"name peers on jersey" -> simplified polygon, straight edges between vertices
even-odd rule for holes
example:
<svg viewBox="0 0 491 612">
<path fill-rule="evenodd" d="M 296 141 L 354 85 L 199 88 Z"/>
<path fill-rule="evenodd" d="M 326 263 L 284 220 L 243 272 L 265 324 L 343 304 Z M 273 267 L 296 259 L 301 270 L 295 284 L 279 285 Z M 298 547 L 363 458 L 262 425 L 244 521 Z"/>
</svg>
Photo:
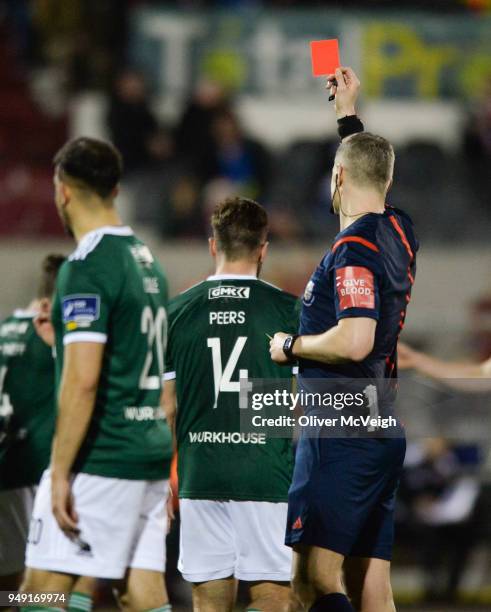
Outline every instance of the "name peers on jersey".
<svg viewBox="0 0 491 612">
<path fill-rule="evenodd" d="M 245 311 L 210 311 L 209 316 L 209 325 L 231 325 L 244 324 L 246 320 Z"/>
</svg>

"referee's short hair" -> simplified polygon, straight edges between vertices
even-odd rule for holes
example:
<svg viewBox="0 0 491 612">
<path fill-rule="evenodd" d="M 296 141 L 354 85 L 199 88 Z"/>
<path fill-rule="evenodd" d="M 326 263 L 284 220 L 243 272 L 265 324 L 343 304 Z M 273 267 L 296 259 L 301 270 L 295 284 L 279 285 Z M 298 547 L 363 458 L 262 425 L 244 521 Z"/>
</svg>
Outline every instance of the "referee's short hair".
<svg viewBox="0 0 491 612">
<path fill-rule="evenodd" d="M 356 184 L 363 187 L 373 187 L 381 193 L 385 193 L 392 178 L 395 158 L 394 150 L 391 144 L 383 137 L 366 132 L 362 132 L 353 135 L 345 139 L 339 147 L 336 154 L 335 163 L 339 163 L 345 167 Z"/>
<path fill-rule="evenodd" d="M 266 242 L 268 227 L 268 217 L 265 209 L 259 204 L 253 200 L 240 197 L 226 199 L 217 205 L 214 210 L 211 219 L 212 228 L 218 251 L 223 253 L 228 261 L 235 261 L 249 256 L 256 252 Z"/>
</svg>

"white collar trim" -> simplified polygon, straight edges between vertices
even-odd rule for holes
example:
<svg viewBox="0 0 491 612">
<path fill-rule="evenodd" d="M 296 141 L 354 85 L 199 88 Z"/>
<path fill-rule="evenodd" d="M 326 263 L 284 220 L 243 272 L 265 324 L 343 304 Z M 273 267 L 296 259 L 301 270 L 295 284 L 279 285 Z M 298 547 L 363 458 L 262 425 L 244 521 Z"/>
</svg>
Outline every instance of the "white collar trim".
<svg viewBox="0 0 491 612">
<path fill-rule="evenodd" d="M 97 234 L 107 235 L 128 236 L 133 235 L 133 230 L 128 226 L 103 226 L 91 231 L 84 235 L 80 241 L 79 245 L 83 242 L 90 239 L 93 236 Z"/>
<path fill-rule="evenodd" d="M 207 277 L 207 281 L 228 280 L 258 280 L 257 276 L 253 275 L 233 274 L 215 274 Z"/>
<path fill-rule="evenodd" d="M 133 235 L 133 230 L 128 226 L 102 226 L 89 232 L 82 237 L 76 249 L 69 258 L 70 261 L 79 260 L 84 260 L 89 253 L 93 251 L 105 235 L 125 236 L 129 236 Z"/>
<path fill-rule="evenodd" d="M 34 310 L 22 309 L 17 309 L 13 311 L 13 316 L 17 318 L 33 318 L 37 316 L 38 312 Z"/>
</svg>

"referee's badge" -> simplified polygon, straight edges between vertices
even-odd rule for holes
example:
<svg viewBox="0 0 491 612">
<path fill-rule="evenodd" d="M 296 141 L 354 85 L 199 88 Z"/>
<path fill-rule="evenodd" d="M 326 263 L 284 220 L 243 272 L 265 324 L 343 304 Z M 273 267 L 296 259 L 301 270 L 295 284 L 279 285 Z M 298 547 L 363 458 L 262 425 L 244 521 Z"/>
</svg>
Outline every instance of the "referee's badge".
<svg viewBox="0 0 491 612">
<path fill-rule="evenodd" d="M 303 297 L 303 301 L 304 305 L 309 306 L 313 303 L 314 299 L 314 292 L 315 284 L 313 280 L 309 280 L 305 288 Z"/>
</svg>

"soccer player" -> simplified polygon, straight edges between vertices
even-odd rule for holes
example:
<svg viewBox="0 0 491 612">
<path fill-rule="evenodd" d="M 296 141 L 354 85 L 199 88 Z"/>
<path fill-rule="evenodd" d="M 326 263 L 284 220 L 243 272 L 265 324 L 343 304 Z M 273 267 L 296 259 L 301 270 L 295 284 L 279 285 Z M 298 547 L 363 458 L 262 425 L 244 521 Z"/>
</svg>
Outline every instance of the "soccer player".
<svg viewBox="0 0 491 612">
<path fill-rule="evenodd" d="M 257 278 L 267 251 L 267 213 L 258 203 L 244 198 L 228 199 L 217 206 L 212 216 L 213 237 L 209 241 L 211 254 L 216 264 L 216 273 L 172 300 L 169 309 L 169 334 L 163 399 L 168 421 L 175 421 L 177 444 L 181 527 L 179 568 L 186 580 L 192 582 L 194 609 L 200 612 L 231 611 L 234 607 L 238 580 L 247 581 L 251 600 L 248 610 L 277 612 L 290 610 L 291 551 L 283 544 L 287 507 L 286 501 L 293 463 L 291 440 L 266 438 L 265 434 L 240 432 L 239 378 L 292 378 L 291 369 L 278 367 L 269 360 L 267 335 L 280 325 L 293 332 L 298 327 L 297 298 Z"/>
<path fill-rule="evenodd" d="M 35 329 L 35 319 L 43 308 L 49 308 L 58 271 L 66 257 L 52 254 L 46 257 L 42 264 L 42 271 L 37 296 L 26 309 L 18 309 L 0 325 L 0 378 L 1 414 L 3 419 L 8 422 L 0 456 L 0 590 L 17 590 L 23 574 L 26 543 L 36 488 L 43 472 L 48 465 L 55 421 L 54 366 L 52 351 L 38 336 Z M 81 610 L 88 612 L 91 607 L 91 596 L 95 584 L 93 578 L 83 577 L 78 580 L 68 606 L 70 612 Z"/>
<path fill-rule="evenodd" d="M 89 138 L 80 138 L 66 144 L 56 155 L 54 177 L 56 206 L 66 228 L 79 245 L 60 270 L 57 281 L 52 316 L 55 331 L 58 411 L 50 468 L 43 475 L 35 501 L 26 558 L 27 573 L 23 588 L 27 592 L 47 591 L 70 592 L 78 576 L 92 576 L 123 581 L 121 603 L 127 610 L 169 610 L 164 580 L 165 558 L 165 502 L 171 454 L 171 435 L 159 404 L 166 328 L 167 282 L 160 267 L 145 244 L 136 238 L 130 228 L 122 226 L 114 205 L 122 166 L 119 153 L 109 144 Z"/>
<path fill-rule="evenodd" d="M 20 582 L 24 566 L 25 547 L 36 487 L 48 463 L 54 426 L 54 363 L 51 351 L 37 335 L 32 322 L 39 310 L 41 300 L 51 298 L 58 269 L 64 260 L 64 256 L 50 255 L 43 262 L 42 273 L 37 296 L 26 309 L 18 309 L 0 324 L 0 385 L 1 415 L 8 423 L 3 442 L 0 463 L 0 582 L 2 590 L 16 590 Z"/>
<path fill-rule="evenodd" d="M 303 299 L 299 335 L 276 333 L 270 345 L 273 361 L 284 364 L 295 358 L 299 362 L 299 385 L 309 385 L 309 379 L 369 379 L 386 389 L 383 381 L 396 376 L 397 340 L 403 324 L 414 278 L 417 244 L 410 219 L 403 213 L 384 204 L 392 180 L 394 157 L 392 146 L 383 138 L 366 133 L 356 133 L 344 139 L 335 156 L 331 185 L 333 210 L 340 216 L 340 232 L 310 279 Z M 304 606 L 312 611 L 347 612 L 357 609 L 366 612 L 388 612 L 394 610 L 390 579 L 390 563 L 393 538 L 393 518 L 396 489 L 405 453 L 405 439 L 400 437 L 323 437 L 326 431 L 312 429 L 302 432 L 297 451 L 293 480 L 290 490 L 286 542 L 294 548 L 293 587 Z M 359 124 L 354 107 L 360 83 L 351 69 L 338 69 L 336 107 L 342 136 L 347 126 Z M 350 602 L 344 590 L 342 576 L 343 563 Z"/>
<path fill-rule="evenodd" d="M 491 386 L 491 358 L 479 363 L 454 362 L 442 360 L 431 356 L 416 350 L 406 344 L 401 342 L 399 345 L 399 367 L 403 369 L 413 369 L 419 373 L 430 378 L 441 381 L 446 385 L 455 389 L 470 392 L 485 392 L 490 390 Z"/>
</svg>

